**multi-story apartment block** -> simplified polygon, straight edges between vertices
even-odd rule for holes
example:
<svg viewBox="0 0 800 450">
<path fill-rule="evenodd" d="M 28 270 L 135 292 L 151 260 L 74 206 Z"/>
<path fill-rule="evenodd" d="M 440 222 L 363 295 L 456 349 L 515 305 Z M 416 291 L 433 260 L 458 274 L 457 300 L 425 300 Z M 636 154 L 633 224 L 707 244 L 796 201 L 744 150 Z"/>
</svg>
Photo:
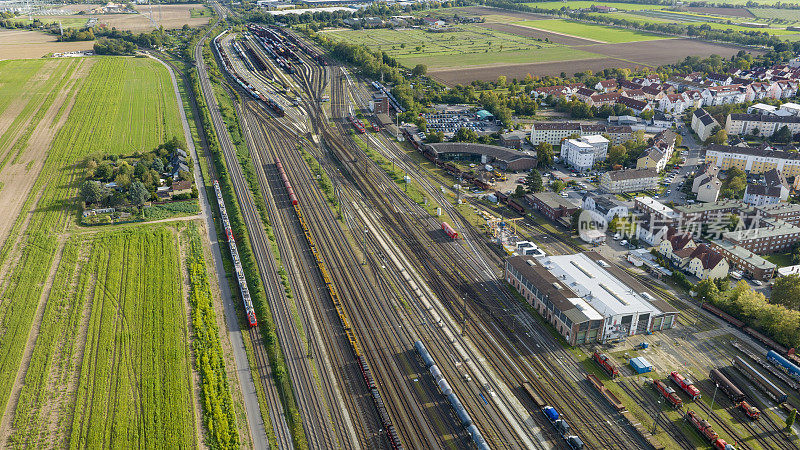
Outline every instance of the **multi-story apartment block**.
<svg viewBox="0 0 800 450">
<path fill-rule="evenodd" d="M 700 108 L 695 111 L 692 116 L 691 127 L 702 141 L 706 141 L 712 134 L 714 129 L 720 126 L 718 122 L 709 114 L 704 109 Z"/>
<path fill-rule="evenodd" d="M 603 174 L 600 179 L 600 188 L 609 193 L 639 192 L 654 189 L 658 186 L 658 173 L 655 168 L 645 168 L 641 169 L 633 169 L 610 171 Z"/>
<path fill-rule="evenodd" d="M 583 125 L 577 122 L 534 122 L 531 129 L 530 140 L 533 145 L 537 145 L 541 142 L 546 142 L 552 145 L 560 145 L 563 140 L 571 136 L 576 136 L 583 137 L 589 135 L 608 134 L 611 138 L 611 143 L 616 144 L 620 144 L 630 139 L 632 135 L 632 131 L 631 127 L 626 125 L 620 126 L 613 126 L 601 124 L 591 124 Z"/>
<path fill-rule="evenodd" d="M 793 247 L 800 239 L 800 227 L 778 220 L 764 220 L 763 222 L 766 226 L 727 232 L 722 235 L 723 239 L 730 241 L 733 245 L 738 245 L 757 254 L 766 254 L 787 251 Z"/>
<path fill-rule="evenodd" d="M 606 160 L 609 141 L 601 135 L 590 135 L 575 139 L 568 139 L 564 141 L 561 147 L 561 157 L 564 162 L 569 165 L 580 171 L 590 170 L 598 161 Z"/>
<path fill-rule="evenodd" d="M 771 114 L 729 114 L 727 119 L 725 128 L 729 135 L 740 135 L 744 134 L 757 135 L 767 137 L 771 136 L 786 125 L 792 134 L 800 133 L 800 117 L 791 115 L 787 116 L 783 116 Z"/>
<path fill-rule="evenodd" d="M 705 163 L 717 165 L 723 171 L 735 167 L 750 173 L 763 173 L 776 168 L 786 177 L 800 175 L 800 153 L 775 150 L 765 145 L 758 147 L 744 147 L 713 144 L 706 149 Z"/>
<path fill-rule="evenodd" d="M 725 240 L 711 240 L 708 245 L 717 252 L 727 259 L 731 267 L 739 269 L 744 274 L 754 279 L 766 281 L 770 279 L 774 276 L 776 269 L 776 265 L 755 254 L 749 250 Z"/>
</svg>

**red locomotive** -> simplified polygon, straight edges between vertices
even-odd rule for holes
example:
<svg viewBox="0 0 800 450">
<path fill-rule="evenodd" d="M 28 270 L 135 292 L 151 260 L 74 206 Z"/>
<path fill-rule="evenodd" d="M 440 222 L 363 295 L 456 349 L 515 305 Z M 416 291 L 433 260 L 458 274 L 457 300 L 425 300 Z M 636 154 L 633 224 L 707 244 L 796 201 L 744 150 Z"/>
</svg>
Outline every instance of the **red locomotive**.
<svg viewBox="0 0 800 450">
<path fill-rule="evenodd" d="M 676 371 L 670 373 L 670 378 L 684 391 L 693 399 L 691 400 L 696 400 L 701 398 L 701 394 L 698 388 L 694 386 L 693 382 L 689 379 L 684 377 Z"/>
<path fill-rule="evenodd" d="M 741 408 L 748 417 L 753 420 L 758 420 L 760 416 L 760 412 L 758 408 L 750 405 L 746 401 L 742 401 L 737 407 Z"/>
<path fill-rule="evenodd" d="M 682 401 L 675 392 L 675 391 L 660 380 L 653 380 L 654 387 L 673 407 L 677 408 L 682 406 Z"/>
<path fill-rule="evenodd" d="M 366 130 L 362 122 L 354 116 L 350 115 L 348 119 L 353 126 L 359 133 L 363 134 L 367 131 Z"/>
<path fill-rule="evenodd" d="M 450 238 L 454 239 L 458 239 L 458 232 L 453 229 L 448 223 L 442 221 L 441 226 L 441 227 Z"/>
<path fill-rule="evenodd" d="M 595 351 L 593 354 L 593 358 L 597 364 L 601 366 L 612 378 L 619 375 L 619 369 L 611 358 L 605 354 Z"/>
<path fill-rule="evenodd" d="M 685 419 L 690 422 L 695 429 L 716 449 L 721 450 L 735 450 L 735 447 L 719 437 L 709 422 L 699 417 L 693 410 L 689 410 L 686 414 Z"/>
</svg>

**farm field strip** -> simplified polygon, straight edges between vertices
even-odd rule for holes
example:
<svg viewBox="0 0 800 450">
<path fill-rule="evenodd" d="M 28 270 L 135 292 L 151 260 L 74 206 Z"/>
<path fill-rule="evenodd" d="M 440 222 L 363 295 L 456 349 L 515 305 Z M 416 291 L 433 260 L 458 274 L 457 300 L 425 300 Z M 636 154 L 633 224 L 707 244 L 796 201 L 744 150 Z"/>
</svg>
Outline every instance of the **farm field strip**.
<svg viewBox="0 0 800 450">
<path fill-rule="evenodd" d="M 31 80 L 33 75 L 39 71 L 45 63 L 44 59 L 36 60 L 14 61 L 0 61 L 0 117 L 2 117 L 3 113 L 11 102 L 19 98 L 21 94 L 28 92 L 33 83 Z"/>
<path fill-rule="evenodd" d="M 578 0 L 580 1 L 568 1 L 564 2 L 560 1 L 536 2 L 532 3 L 525 3 L 525 5 L 536 8 L 559 10 L 563 7 L 568 7 L 572 9 L 579 9 L 588 8 L 594 5 L 612 7 L 621 10 L 635 11 L 638 10 L 658 10 L 664 8 L 665 5 L 628 3 L 608 2 L 595 2 Z"/>
<path fill-rule="evenodd" d="M 325 34 L 337 39 L 356 44 L 363 44 L 383 51 L 395 58 L 401 63 L 412 67 L 417 64 L 425 64 L 431 68 L 483 65 L 490 61 L 494 63 L 524 63 L 573 59 L 588 59 L 600 57 L 591 53 L 557 44 L 548 43 L 521 35 L 497 31 L 477 26 L 463 26 L 458 32 L 434 33 L 417 30 L 379 30 L 333 31 Z"/>
<path fill-rule="evenodd" d="M 70 448 L 102 447 L 146 447 L 188 448 L 195 445 L 193 411 L 186 406 L 191 404 L 190 362 L 186 350 L 188 335 L 182 297 L 181 281 L 176 238 L 172 230 L 157 226 L 103 233 L 93 243 L 92 253 L 97 255 L 97 265 L 92 269 L 98 278 L 93 293 L 89 335 L 81 368 L 69 443 Z"/>
<path fill-rule="evenodd" d="M 543 20 L 516 22 L 517 25 L 528 26 L 534 28 L 565 34 L 571 36 L 589 39 L 609 43 L 620 43 L 664 39 L 668 37 L 649 33 L 630 30 L 601 25 L 590 24 L 561 19 L 554 20 Z"/>
</svg>

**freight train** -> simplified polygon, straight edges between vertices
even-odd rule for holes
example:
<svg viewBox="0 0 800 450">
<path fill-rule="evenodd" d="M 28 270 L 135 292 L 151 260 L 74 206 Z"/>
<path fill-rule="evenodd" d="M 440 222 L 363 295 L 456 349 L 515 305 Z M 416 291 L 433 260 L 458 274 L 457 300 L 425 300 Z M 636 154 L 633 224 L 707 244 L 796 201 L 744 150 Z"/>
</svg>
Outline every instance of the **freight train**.
<svg viewBox="0 0 800 450">
<path fill-rule="evenodd" d="M 425 367 L 429 370 L 439 388 L 440 392 L 445 396 L 453 409 L 460 423 L 467 431 L 470 435 L 475 446 L 480 450 L 488 450 L 489 446 L 465 409 L 436 364 L 429 352 L 421 341 L 418 340 L 414 342 L 414 347 L 421 358 Z"/>
<path fill-rule="evenodd" d="M 767 354 L 766 359 L 781 370 L 787 374 L 787 375 L 795 380 L 800 381 L 800 367 L 794 364 L 787 359 L 783 357 L 774 350 L 770 350 Z"/>
<path fill-rule="evenodd" d="M 581 449 L 585 446 L 582 441 L 578 436 L 571 434 L 571 428 L 561 415 L 557 411 L 554 407 L 545 405 L 542 409 L 542 411 L 547 419 L 572 449 Z"/>
<path fill-rule="evenodd" d="M 675 390 L 668 386 L 661 380 L 653 380 L 654 387 L 666 400 L 670 404 L 675 408 L 678 408 L 682 406 L 682 401 L 680 397 L 675 393 Z"/>
<path fill-rule="evenodd" d="M 731 345 L 746 355 L 764 369 L 787 385 L 791 389 L 800 391 L 800 383 L 791 378 L 788 374 L 782 367 L 775 365 L 767 358 L 763 358 L 753 353 L 742 344 L 738 342 L 733 342 Z"/>
<path fill-rule="evenodd" d="M 299 61 L 299 57 L 294 53 L 293 49 L 294 45 L 285 41 L 274 29 L 254 24 L 248 24 L 248 29 L 257 39 L 261 44 L 264 49 L 282 70 L 289 74 L 295 73 L 295 69 L 290 61 Z"/>
<path fill-rule="evenodd" d="M 745 327 L 744 322 L 733 317 L 716 307 L 708 303 L 702 303 L 702 308 L 721 318 L 735 327 L 742 330 L 765 346 L 781 355 L 785 355 L 790 359 L 800 365 L 800 360 L 795 353 L 795 349 L 789 349 L 777 343 L 751 327 Z"/>
<path fill-rule="evenodd" d="M 331 280 L 321 255 L 318 251 L 301 212 L 298 201 L 281 161 L 276 158 L 276 167 L 283 182 L 290 200 L 295 210 L 312 253 L 317 263 L 323 279 L 326 283 L 333 303 L 349 341 L 365 383 L 378 413 L 381 426 L 386 431 L 392 450 L 402 450 L 403 448 L 395 428 L 389 416 L 384 402 L 381 396 L 365 356 L 362 354 L 356 338 L 349 324 L 350 323 L 334 285 Z"/>
<path fill-rule="evenodd" d="M 604 369 L 609 376 L 614 377 L 619 375 L 619 368 L 612 359 L 605 354 L 595 351 L 593 354 L 593 359 L 600 367 Z"/>
<path fill-rule="evenodd" d="M 218 203 L 223 227 L 229 247 L 234 268 L 238 282 L 246 316 L 250 327 L 257 327 L 257 320 L 246 279 L 238 252 L 237 246 L 233 234 L 223 197 L 218 180 L 214 180 L 213 184 Z"/>
<path fill-rule="evenodd" d="M 787 394 L 776 386 L 763 375 L 746 362 L 740 356 L 736 356 L 734 360 L 734 366 L 739 370 L 750 380 L 754 383 L 765 393 L 771 398 L 778 403 L 784 403 L 787 399 Z"/>
<path fill-rule="evenodd" d="M 372 86 L 381 93 L 387 96 L 389 101 L 389 105 L 398 113 L 406 112 L 405 110 L 399 103 L 395 97 L 391 94 L 390 90 L 385 87 L 380 83 L 376 81 L 372 81 Z"/>
<path fill-rule="evenodd" d="M 735 403 L 739 403 L 743 401 L 745 397 L 744 393 L 720 371 L 717 369 L 712 369 L 709 375 L 710 379 L 715 382 L 718 387 Z"/>
<path fill-rule="evenodd" d="M 262 102 L 278 116 L 281 117 L 286 114 L 282 106 L 272 98 L 261 93 L 244 78 L 239 73 L 234 70 L 230 62 L 230 59 L 227 53 L 219 43 L 220 39 L 227 31 L 227 30 L 213 39 L 214 48 L 222 62 L 223 70 L 231 77 L 245 90 L 255 99 Z M 245 40 L 245 49 L 249 49 L 249 44 Z M 259 61 L 259 59 L 254 59 L 254 61 Z"/>
<path fill-rule="evenodd" d="M 670 373 L 669 378 L 674 382 L 685 392 L 690 396 L 692 400 L 696 400 L 701 398 L 701 394 L 699 390 L 690 379 L 684 378 L 681 374 L 676 371 Z"/>
<path fill-rule="evenodd" d="M 712 425 L 706 420 L 699 417 L 695 411 L 690 410 L 685 414 L 685 418 L 715 449 L 722 450 L 735 450 L 734 446 L 721 439 L 713 429 Z"/>
<path fill-rule="evenodd" d="M 289 32 L 283 28 L 273 27 L 273 31 L 284 38 L 297 49 L 302 51 L 308 55 L 315 61 L 322 66 L 327 66 L 328 64 L 323 54 L 319 53 L 313 48 L 297 38 L 294 34 Z"/>
</svg>

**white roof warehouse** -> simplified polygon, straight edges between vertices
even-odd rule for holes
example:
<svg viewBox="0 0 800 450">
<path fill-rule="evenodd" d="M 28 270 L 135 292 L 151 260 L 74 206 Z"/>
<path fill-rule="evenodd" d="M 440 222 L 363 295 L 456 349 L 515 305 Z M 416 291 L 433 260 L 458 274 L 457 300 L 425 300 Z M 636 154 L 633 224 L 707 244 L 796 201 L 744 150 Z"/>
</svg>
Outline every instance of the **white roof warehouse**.
<svg viewBox="0 0 800 450">
<path fill-rule="evenodd" d="M 560 255 L 537 259 L 531 256 L 510 257 L 506 262 L 506 278 L 540 314 L 548 320 L 571 345 L 605 341 L 630 335 L 672 328 L 677 311 L 664 301 L 657 299 L 643 286 L 619 268 L 610 264 L 594 251 L 569 255 Z"/>
</svg>

